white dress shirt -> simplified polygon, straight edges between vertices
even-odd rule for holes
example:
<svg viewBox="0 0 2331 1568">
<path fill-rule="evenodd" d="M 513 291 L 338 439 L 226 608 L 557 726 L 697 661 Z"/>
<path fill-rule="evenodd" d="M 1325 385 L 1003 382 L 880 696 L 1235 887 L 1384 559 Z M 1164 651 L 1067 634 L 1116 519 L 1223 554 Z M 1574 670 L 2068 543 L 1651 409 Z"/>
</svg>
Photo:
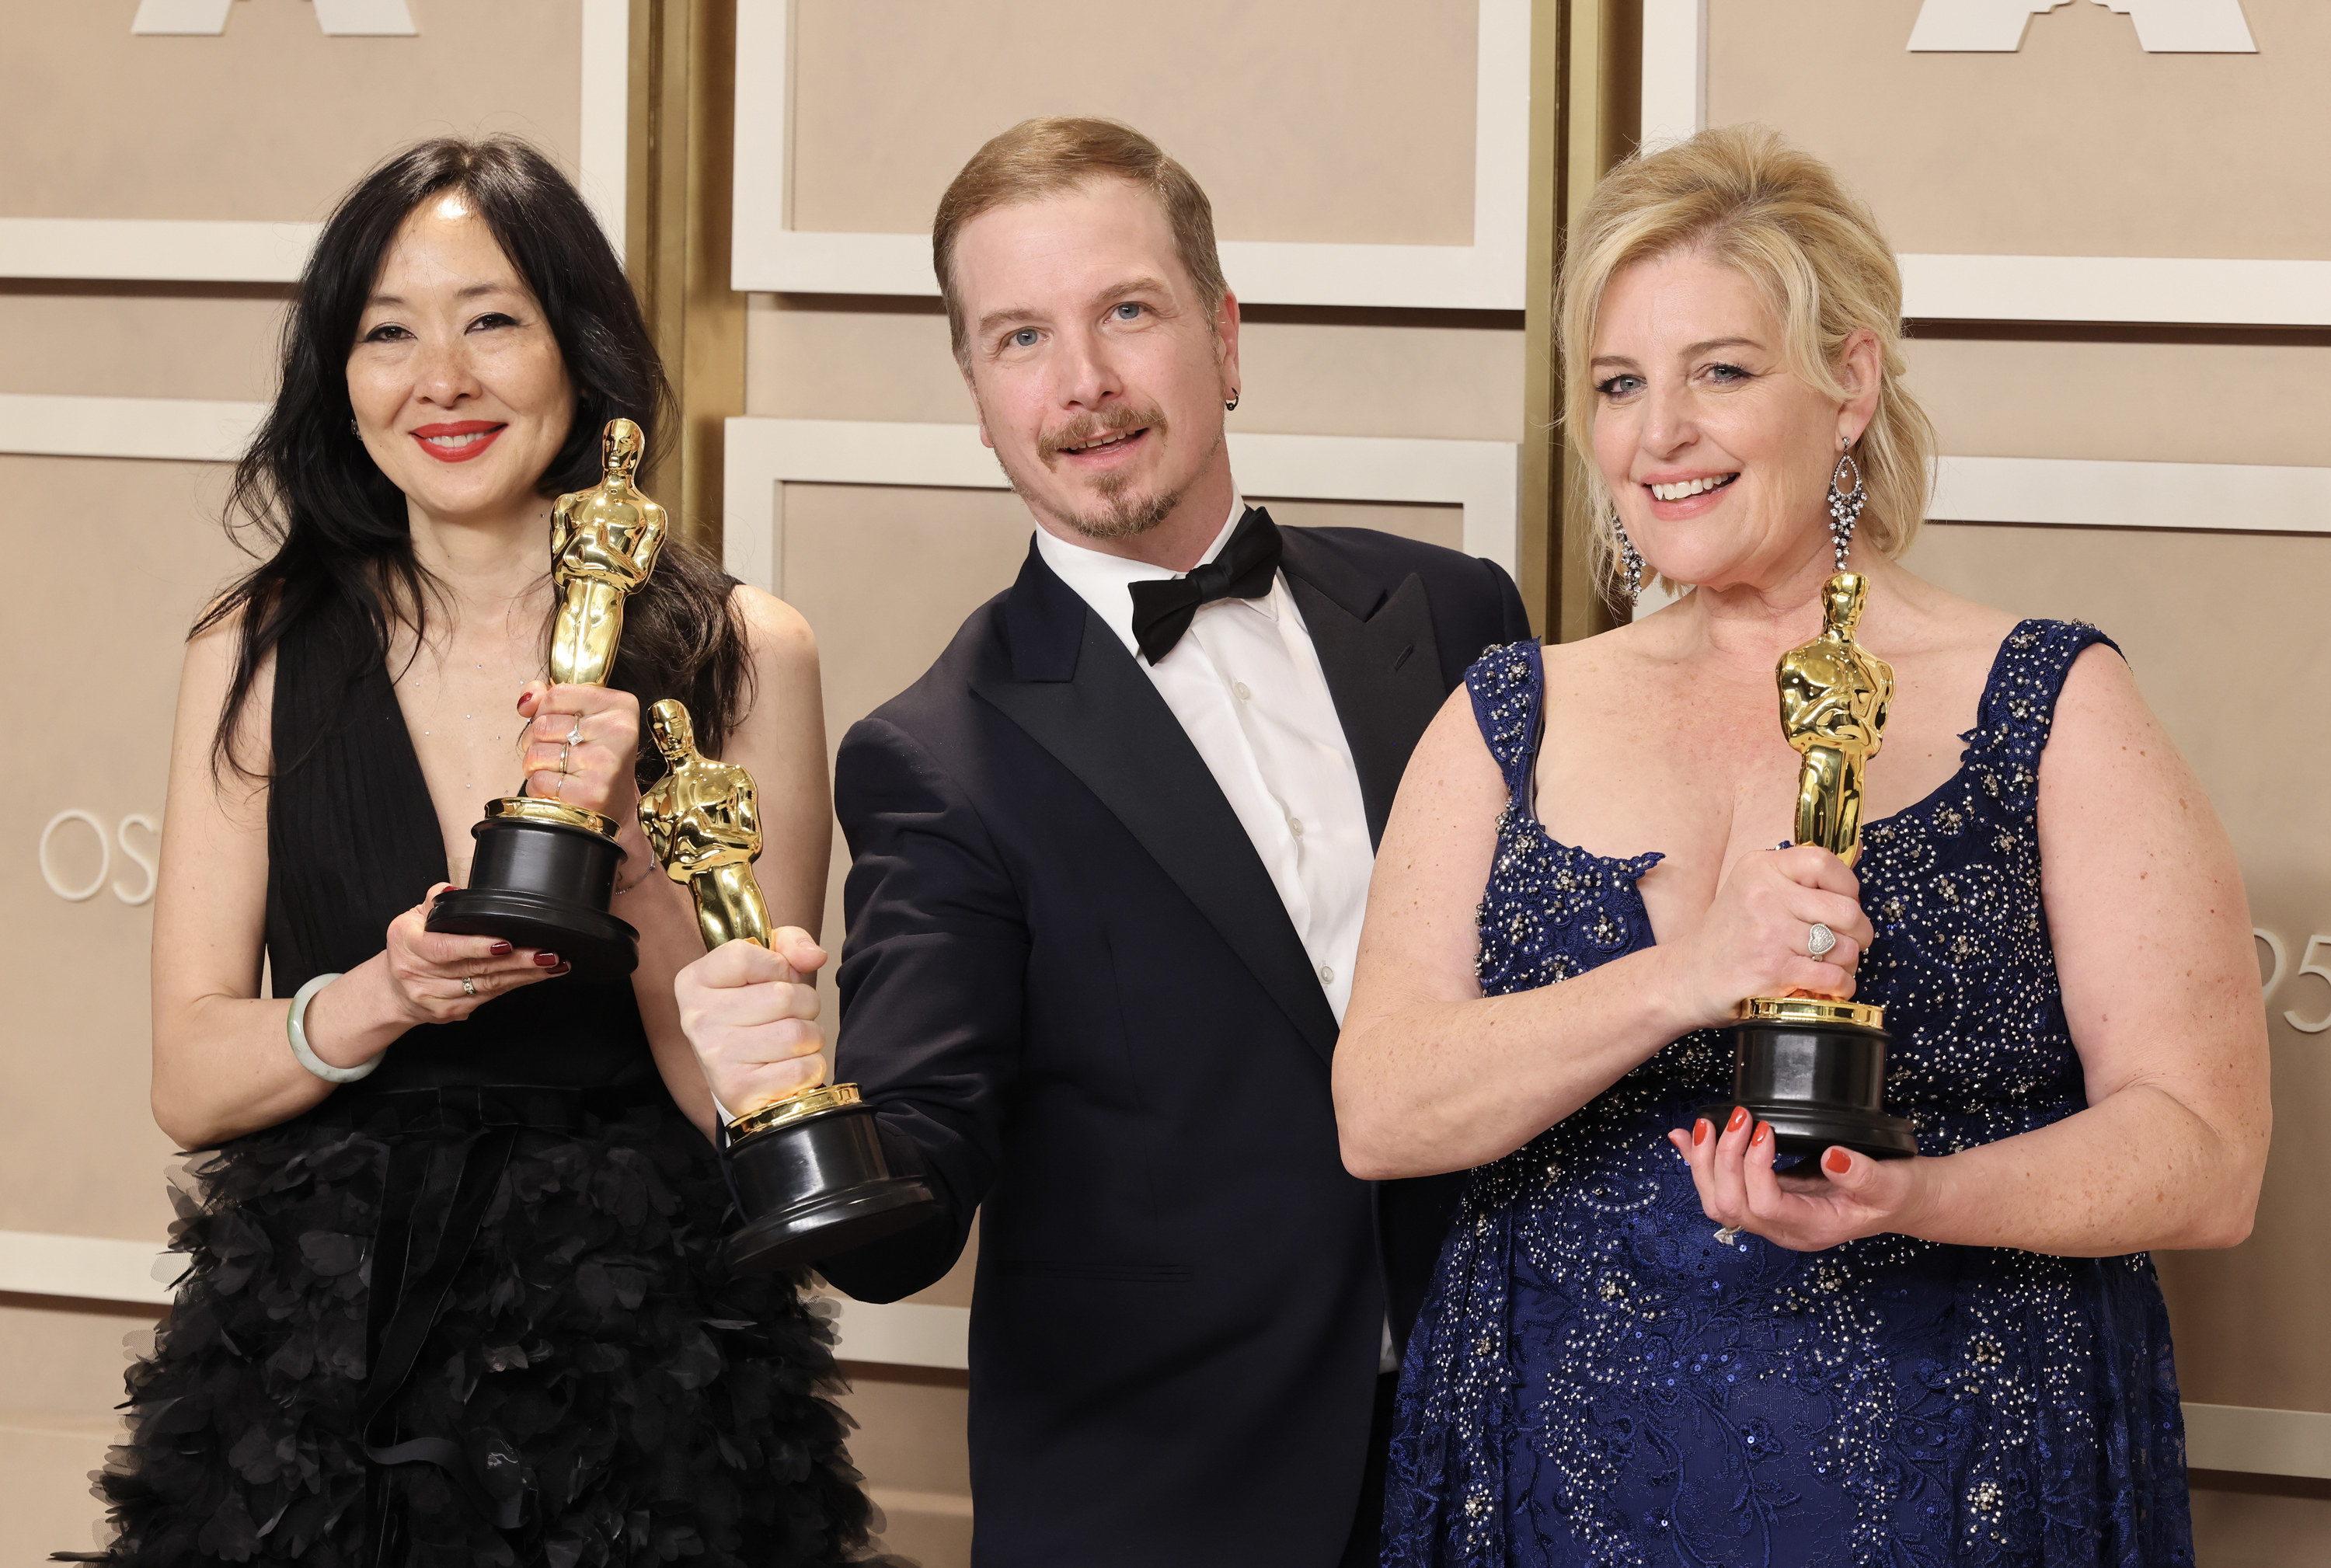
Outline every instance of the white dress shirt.
<svg viewBox="0 0 2331 1568">
<path fill-rule="evenodd" d="M 1355 763 L 1314 645 L 1282 572 L 1261 598 L 1218 600 L 1199 608 L 1187 632 L 1154 667 L 1138 653 L 1130 584 L 1186 575 L 1076 546 L 1039 529 L 1035 544 L 1046 565 L 1083 598 L 1145 670 L 1220 786 L 1274 884 L 1339 1024 L 1346 1009 L 1374 853 Z M 1199 564 L 1211 563 L 1224 546 L 1245 508 L 1234 496 L 1229 518 Z"/>
</svg>

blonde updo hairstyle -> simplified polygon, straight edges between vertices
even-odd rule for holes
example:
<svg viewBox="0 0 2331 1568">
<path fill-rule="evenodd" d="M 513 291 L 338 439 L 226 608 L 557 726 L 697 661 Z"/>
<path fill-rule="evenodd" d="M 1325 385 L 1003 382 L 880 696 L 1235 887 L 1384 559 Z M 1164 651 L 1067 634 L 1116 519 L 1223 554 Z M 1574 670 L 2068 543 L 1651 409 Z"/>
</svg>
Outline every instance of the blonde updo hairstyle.
<svg viewBox="0 0 2331 1568">
<path fill-rule="evenodd" d="M 1910 543 L 1926 511 L 1936 443 L 1931 421 L 1902 384 L 1906 366 L 1900 351 L 1901 286 L 1898 265 L 1868 206 L 1848 192 L 1825 163 L 1792 147 L 1767 127 L 1714 128 L 1624 161 L 1599 184 L 1573 231 L 1560 285 L 1558 318 L 1575 492 L 1586 499 L 1595 568 L 1607 583 L 1620 576 L 1613 497 L 1593 453 L 1591 434 L 1598 402 L 1591 360 L 1601 301 L 1613 277 L 1629 265 L 1679 252 L 1695 252 L 1741 272 L 1762 294 L 1783 325 L 1784 361 L 1806 383 L 1842 402 L 1850 395 L 1839 375 L 1844 342 L 1860 328 L 1874 332 L 1880 347 L 1879 394 L 1873 419 L 1851 450 L 1870 492 L 1854 542 L 1898 557 Z"/>
</svg>

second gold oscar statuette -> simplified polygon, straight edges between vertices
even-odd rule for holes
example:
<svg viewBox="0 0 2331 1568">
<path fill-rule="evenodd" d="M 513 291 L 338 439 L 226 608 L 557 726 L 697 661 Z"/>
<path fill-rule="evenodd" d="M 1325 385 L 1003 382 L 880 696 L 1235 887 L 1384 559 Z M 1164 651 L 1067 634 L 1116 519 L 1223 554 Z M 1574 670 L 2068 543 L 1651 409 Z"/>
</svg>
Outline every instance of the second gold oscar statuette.
<svg viewBox="0 0 2331 1568">
<path fill-rule="evenodd" d="M 723 1246 L 729 1267 L 747 1274 L 807 1265 L 920 1222 L 937 1210 L 928 1190 L 919 1179 L 890 1174 L 872 1111 L 852 1084 L 813 1085 L 781 1100 L 747 1108 L 726 1126 L 728 1159 L 747 1221 Z M 740 939 L 770 948 L 774 935 L 767 904 L 751 866 L 763 849 L 755 784 L 747 769 L 701 755 L 686 707 L 667 698 L 650 709 L 650 727 L 669 770 L 640 799 L 639 821 L 666 875 L 689 888 L 707 950 Z"/>
</svg>

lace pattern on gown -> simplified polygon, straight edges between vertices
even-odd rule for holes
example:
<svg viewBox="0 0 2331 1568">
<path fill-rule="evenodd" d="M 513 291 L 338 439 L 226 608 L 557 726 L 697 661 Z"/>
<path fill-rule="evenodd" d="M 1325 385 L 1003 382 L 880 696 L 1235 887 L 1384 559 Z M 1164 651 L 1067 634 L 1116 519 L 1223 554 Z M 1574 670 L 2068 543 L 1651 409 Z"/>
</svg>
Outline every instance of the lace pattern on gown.
<svg viewBox="0 0 2331 1568">
<path fill-rule="evenodd" d="M 2182 1430 L 2164 1308 L 2147 1258 L 2063 1259 L 1881 1236 L 1806 1255 L 1746 1235 L 1722 1246 L 1665 1134 L 1731 1088 L 1729 1037 L 1700 1031 L 1670 1044 L 1560 1125 L 1474 1174 L 1408 1351 L 1400 1392 L 1384 1563 L 1402 1568 L 1650 1564 L 2107 1564 L 2128 1568 L 2192 1563 Z M 1860 996 L 1889 1006 L 1889 1108 L 1913 1118 L 1925 1153 L 1954 1152 L 2050 1124 L 2086 1104 L 2040 902 L 2037 776 L 2057 694 L 2074 658 L 2104 635 L 2075 622 L 2019 624 L 2002 645 L 1957 773 L 1919 804 L 1868 828 L 1860 875 L 1879 940 L 1862 964 Z M 1467 676 L 1478 720 L 1509 787 L 1479 921 L 1482 991 L 1498 995 L 1561 982 L 1653 942 L 1638 881 L 1660 857 L 1602 858 L 1554 841 L 1531 809 L 1543 669 L 1535 643 L 1488 652 Z"/>
</svg>

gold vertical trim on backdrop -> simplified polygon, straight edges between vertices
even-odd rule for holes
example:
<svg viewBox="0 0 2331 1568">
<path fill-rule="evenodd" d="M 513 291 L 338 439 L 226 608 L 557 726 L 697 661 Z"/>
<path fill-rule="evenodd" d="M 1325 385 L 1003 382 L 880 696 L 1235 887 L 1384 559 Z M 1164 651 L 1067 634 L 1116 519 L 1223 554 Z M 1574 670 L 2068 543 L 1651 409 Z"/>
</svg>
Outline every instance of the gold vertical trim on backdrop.
<svg viewBox="0 0 2331 1568">
<path fill-rule="evenodd" d="M 632 0 L 626 265 L 679 403 L 679 427 L 642 476 L 642 486 L 666 501 L 680 536 L 718 557 L 720 552 L 724 420 L 745 412 L 746 298 L 729 287 L 734 117 L 735 0 Z"/>
<path fill-rule="evenodd" d="M 1559 635 L 1550 607 L 1559 603 L 1559 572 L 1553 547 L 1561 461 L 1556 419 L 1560 406 L 1559 377 L 1553 335 L 1553 290 L 1558 265 L 1562 222 L 1562 187 L 1564 25 L 1569 0 L 1535 0 L 1532 10 L 1527 215 L 1527 246 L 1525 303 L 1525 367 L 1517 582 L 1532 626 L 1546 636 Z"/>
<path fill-rule="evenodd" d="M 1554 329 L 1558 271 L 1569 226 L 1603 175 L 1633 147 L 1640 121 L 1641 0 L 1535 0 L 1533 18 L 1523 454 L 1519 568 L 1522 591 L 1534 624 L 1552 641 L 1573 641 L 1607 629 L 1613 622 L 1589 569 L 1584 527 L 1565 480 L 1560 370 Z"/>
</svg>

